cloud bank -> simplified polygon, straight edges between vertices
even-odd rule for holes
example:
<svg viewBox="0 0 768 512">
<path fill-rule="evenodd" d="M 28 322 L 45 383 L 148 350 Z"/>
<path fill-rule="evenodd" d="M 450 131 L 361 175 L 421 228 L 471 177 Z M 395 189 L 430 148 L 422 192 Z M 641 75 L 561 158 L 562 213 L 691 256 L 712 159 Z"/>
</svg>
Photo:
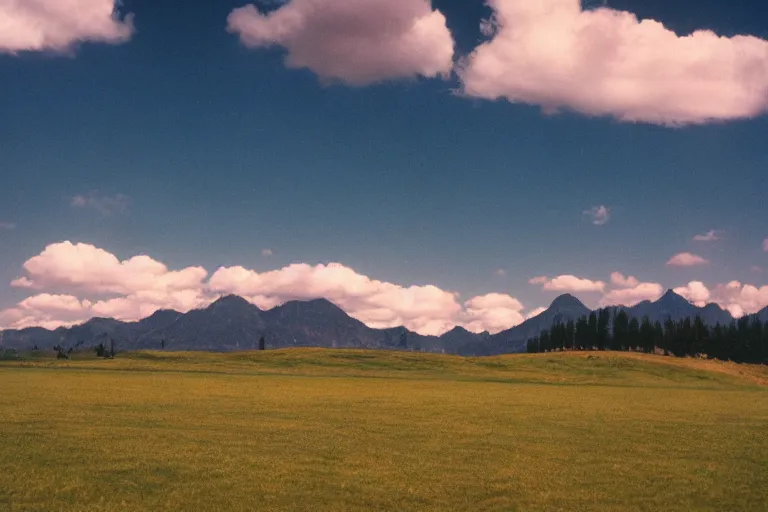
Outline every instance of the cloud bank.
<svg viewBox="0 0 768 512">
<path fill-rule="evenodd" d="M 621 305 L 630 307 L 647 300 L 656 301 L 664 294 L 665 288 L 662 284 L 654 282 L 643 282 L 633 276 L 626 276 L 619 272 L 612 272 L 609 283 L 580 278 L 570 275 L 566 275 L 551 279 L 542 276 L 530 280 L 530 284 L 543 285 L 544 290 L 550 291 L 578 293 L 589 292 L 602 293 L 596 306 L 603 307 Z M 699 281 L 692 281 L 686 285 L 674 288 L 674 292 L 684 297 L 701 308 L 709 303 L 714 303 L 727 310 L 735 317 L 756 313 L 768 306 L 768 286 L 758 286 L 735 281 L 725 284 L 719 284 L 711 288 Z M 540 310 L 530 311 L 527 317 L 535 316 Z"/>
<path fill-rule="evenodd" d="M 306 300 L 322 297 L 332 301 L 352 316 L 372 327 L 383 328 L 403 325 L 422 334 L 441 334 L 459 325 L 475 332 L 489 331 L 495 333 L 521 323 L 525 319 L 522 313 L 524 306 L 516 299 L 508 295 L 492 294 L 473 298 L 461 304 L 456 294 L 431 285 L 406 287 L 369 278 L 339 263 L 333 263 L 326 265 L 294 264 L 275 271 L 261 273 L 241 267 L 221 268 L 214 273 L 209 282 L 209 289 L 216 293 L 234 293 L 242 296 L 263 309 L 269 309 L 289 300 Z"/>
<path fill-rule="evenodd" d="M 634 276 L 626 276 L 618 271 L 610 274 L 610 284 L 602 281 L 576 277 L 572 275 L 563 275 L 550 279 L 544 276 L 534 278 L 529 281 L 530 284 L 541 285 L 544 291 L 554 291 L 562 293 L 598 293 L 602 294 L 598 303 L 599 307 L 617 305 L 632 306 L 645 300 L 657 300 L 663 293 L 664 289 L 661 284 L 641 282 Z"/>
<path fill-rule="evenodd" d="M 116 12 L 114 0 L 0 0 L 0 52 L 13 54 L 25 51 L 43 51 L 68 52 L 79 42 L 97 42 L 117 44 L 127 41 L 134 32 L 132 15 L 128 15 L 123 18 Z"/>
<path fill-rule="evenodd" d="M 50 245 L 42 253 L 25 261 L 24 268 L 27 275 L 11 282 L 13 287 L 43 292 L 20 303 L 17 307 L 0 312 L 0 327 L 13 327 L 70 325 L 84 321 L 94 316 L 111 317 L 123 320 L 136 320 L 150 315 L 159 309 L 172 309 L 187 311 L 204 304 L 207 299 L 204 288 L 207 271 L 200 267 L 191 267 L 176 271 L 169 270 L 165 265 L 147 256 L 136 256 L 122 262 L 113 254 L 90 245 L 64 242 Z M 61 316 L 59 306 L 66 303 L 68 314 Z M 78 299 L 77 296 L 100 299 L 89 300 Z"/>
<path fill-rule="evenodd" d="M 261 273 L 242 267 L 222 267 L 208 278 L 208 273 L 202 266 L 174 270 L 144 254 L 124 260 L 93 245 L 64 242 L 50 245 L 23 264 L 26 275 L 13 281 L 11 286 L 38 292 L 13 307 L 0 312 L 0 328 L 21 328 L 40 325 L 48 328 L 80 323 L 94 316 L 112 317 L 130 321 L 148 316 L 160 309 L 173 309 L 183 312 L 206 305 L 222 294 L 238 294 L 263 309 L 269 309 L 287 301 L 326 298 L 371 327 L 383 328 L 403 325 L 421 334 L 441 334 L 459 325 L 475 332 L 489 331 L 493 333 L 515 326 L 525 320 L 525 308 L 519 300 L 504 294 L 488 294 L 460 302 L 457 294 L 430 285 L 406 287 L 369 278 L 339 263 L 320 265 L 295 264 L 277 270 Z"/>
<path fill-rule="evenodd" d="M 599 302 L 599 306 L 603 307 L 617 305 L 623 305 L 629 307 L 633 306 L 643 301 L 649 300 L 654 301 L 663 296 L 664 288 L 660 283 L 648 282 L 642 282 L 634 276 L 626 276 L 619 272 L 613 272 L 610 277 L 612 288 L 605 293 Z"/>
<path fill-rule="evenodd" d="M 768 306 L 768 286 L 757 286 L 749 284 L 744 284 L 738 281 L 732 281 L 726 284 L 720 284 L 711 289 L 701 282 L 695 280 L 684 287 L 676 288 L 675 291 L 697 305 L 702 306 L 709 302 L 715 303 L 727 310 L 735 317 L 756 313 Z"/>
<path fill-rule="evenodd" d="M 81 323 L 95 316 L 131 321 L 146 317 L 160 309 L 172 309 L 182 312 L 206 306 L 222 294 L 238 294 L 263 309 L 269 309 L 287 301 L 325 298 L 332 301 L 353 317 L 376 329 L 403 325 L 422 334 L 439 335 L 459 325 L 473 332 L 498 332 L 514 326 L 541 313 L 544 308 L 528 309 L 517 299 L 507 294 L 491 293 L 460 301 L 458 294 L 431 285 L 406 286 L 375 280 L 339 263 L 323 265 L 293 264 L 280 269 L 261 273 L 244 267 L 221 267 L 210 276 L 202 266 L 174 270 L 144 254 L 123 260 L 93 245 L 62 242 L 47 246 L 40 254 L 27 260 L 24 265 L 25 275 L 10 283 L 16 288 L 29 290 L 31 295 L 13 307 L 0 311 L 0 328 L 22 328 L 34 326 L 53 328 Z M 565 275 L 553 278 L 541 277 L 530 280 L 548 291 L 583 293 L 600 293 L 599 306 L 618 305 L 632 306 L 644 300 L 657 300 L 665 289 L 658 283 L 642 282 L 635 277 L 613 272 L 609 283 Z M 713 301 L 737 316 L 758 312 L 768 305 L 768 288 L 733 281 L 710 288 L 700 282 L 693 282 L 674 290 L 698 305 Z"/>
<path fill-rule="evenodd" d="M 464 95 L 493 100 L 504 98 L 511 102 L 538 105 L 549 112 L 565 109 L 592 116 L 610 116 L 621 121 L 679 126 L 754 117 L 768 112 L 768 41 L 749 36 L 722 37 L 708 30 L 700 30 L 688 35 L 678 35 L 655 20 L 640 20 L 632 13 L 606 8 L 583 10 L 580 0 L 488 0 L 494 17 L 484 23 L 484 31 L 492 37 L 473 51 L 459 71 Z"/>
<path fill-rule="evenodd" d="M 638 283 L 636 286 L 612 290 L 605 294 L 599 303 L 602 307 L 614 305 L 621 305 L 630 307 L 647 300 L 655 301 L 663 295 L 664 289 L 662 285 L 658 283 Z"/>
<path fill-rule="evenodd" d="M 454 43 L 443 13 L 432 9 L 428 0 L 291 0 L 275 11 L 263 13 L 253 4 L 233 10 L 228 19 L 228 30 L 238 35 L 245 46 L 252 48 L 280 46 L 287 50 L 286 66 L 290 68 L 308 68 L 324 80 L 340 81 L 355 87 L 393 79 L 449 75 L 453 66 Z"/>
</svg>

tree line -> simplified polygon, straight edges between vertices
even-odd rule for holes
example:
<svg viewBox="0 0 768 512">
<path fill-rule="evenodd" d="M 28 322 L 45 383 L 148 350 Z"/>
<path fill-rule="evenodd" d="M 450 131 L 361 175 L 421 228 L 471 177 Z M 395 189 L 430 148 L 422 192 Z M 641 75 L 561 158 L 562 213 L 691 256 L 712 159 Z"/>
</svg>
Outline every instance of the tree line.
<svg viewBox="0 0 768 512">
<path fill-rule="evenodd" d="M 625 351 L 656 352 L 679 357 L 703 357 L 749 363 L 768 363 L 768 323 L 762 323 L 757 316 L 746 316 L 727 325 L 717 324 L 710 328 L 698 317 L 675 321 L 670 318 L 663 322 L 653 322 L 646 316 L 641 319 L 631 318 L 624 310 L 612 311 L 603 309 L 573 321 L 556 321 L 549 330 L 542 331 L 540 335 L 527 340 L 527 352 L 534 353 L 571 350 L 578 351 L 604 350 Z"/>
</svg>

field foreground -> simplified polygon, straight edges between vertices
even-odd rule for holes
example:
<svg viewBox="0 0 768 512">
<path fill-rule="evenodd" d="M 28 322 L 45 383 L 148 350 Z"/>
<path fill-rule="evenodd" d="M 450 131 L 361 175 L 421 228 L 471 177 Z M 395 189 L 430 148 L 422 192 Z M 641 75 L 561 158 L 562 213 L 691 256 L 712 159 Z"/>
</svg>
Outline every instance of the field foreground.
<svg viewBox="0 0 768 512">
<path fill-rule="evenodd" d="M 46 359 L 0 364 L 0 511 L 287 510 L 466 510 L 768 511 L 768 371 L 763 367 L 618 353 L 522 355 L 473 359 L 410 353 L 319 350 L 308 349 L 253 353 L 134 353 L 111 360 L 86 359 L 61 362 Z"/>
</svg>

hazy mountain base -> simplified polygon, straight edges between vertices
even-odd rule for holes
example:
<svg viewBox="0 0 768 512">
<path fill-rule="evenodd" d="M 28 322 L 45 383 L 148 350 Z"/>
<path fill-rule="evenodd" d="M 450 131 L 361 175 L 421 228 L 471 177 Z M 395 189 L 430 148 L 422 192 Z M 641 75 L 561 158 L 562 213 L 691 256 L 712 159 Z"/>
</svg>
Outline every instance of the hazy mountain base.
<svg viewBox="0 0 768 512">
<path fill-rule="evenodd" d="M 244 353 L 135 353 L 113 360 L 32 361 L 0 364 L 0 431 L 4 440 L 0 456 L 0 510 L 61 511 L 173 510 L 188 511 L 229 510 L 564 510 L 668 511 L 715 510 L 763 511 L 768 498 L 768 437 L 762 435 L 768 420 L 768 392 L 756 384 L 767 377 L 765 368 L 697 360 L 614 353 L 521 355 L 477 359 L 403 352 L 302 349 Z"/>
</svg>

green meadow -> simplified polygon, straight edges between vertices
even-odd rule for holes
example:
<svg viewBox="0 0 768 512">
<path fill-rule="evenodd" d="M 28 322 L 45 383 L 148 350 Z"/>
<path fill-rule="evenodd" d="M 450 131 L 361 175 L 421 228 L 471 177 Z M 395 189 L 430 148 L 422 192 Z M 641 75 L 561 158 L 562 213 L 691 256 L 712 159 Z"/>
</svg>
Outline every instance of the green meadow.
<svg viewBox="0 0 768 512">
<path fill-rule="evenodd" d="M 305 349 L 231 354 L 146 352 L 120 355 L 115 360 L 77 359 L 59 362 L 47 355 L 20 362 L 0 363 L 0 511 L 291 511 L 472 511 L 768 511 L 768 369 L 756 366 L 619 353 L 514 355 L 490 358 L 464 358 L 413 353 Z"/>
</svg>

